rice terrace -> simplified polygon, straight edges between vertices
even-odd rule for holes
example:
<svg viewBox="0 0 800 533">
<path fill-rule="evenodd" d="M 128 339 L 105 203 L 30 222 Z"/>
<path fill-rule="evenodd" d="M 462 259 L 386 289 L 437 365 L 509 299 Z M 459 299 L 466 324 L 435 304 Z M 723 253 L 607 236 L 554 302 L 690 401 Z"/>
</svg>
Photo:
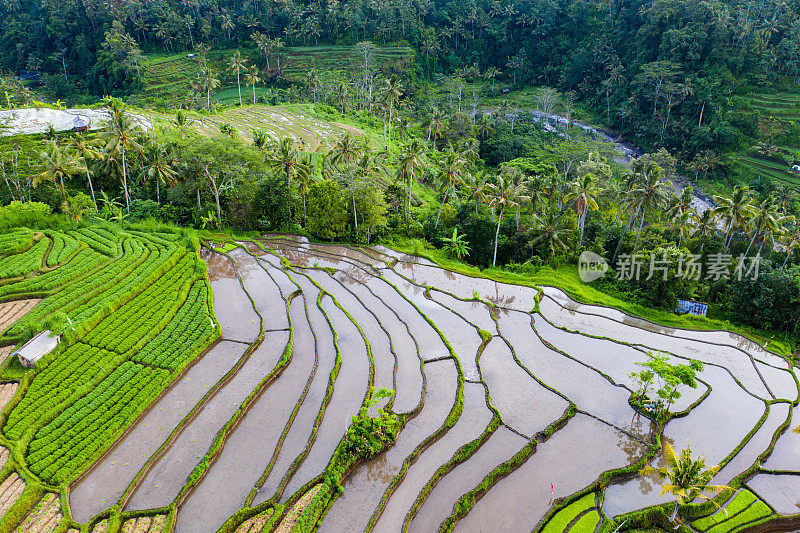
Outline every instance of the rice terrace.
<svg viewBox="0 0 800 533">
<path fill-rule="evenodd" d="M 625 520 L 641 520 L 656 506 L 672 508 L 670 496 L 659 497 L 659 478 L 640 471 L 666 464 L 659 443 L 702 450 L 710 464 L 722 465 L 711 483 L 726 486 L 719 499 L 722 510 L 698 499 L 684 509 L 685 527 L 699 532 L 736 531 L 766 524 L 789 531 L 798 526 L 800 437 L 789 429 L 796 420 L 799 380 L 785 359 L 737 333 L 672 329 L 609 308 L 578 303 L 558 288 L 512 285 L 449 271 L 426 259 L 385 248 L 314 244 L 303 237 L 275 234 L 249 241 L 210 242 L 177 234 L 124 230 L 112 226 L 66 231 L 13 230 L 0 238 L 0 326 L 3 357 L 37 320 L 71 320 L 57 347 L 28 371 L 11 357 L 3 365 L 0 507 L 2 531 L 59 532 L 342 531 L 612 531 Z M 640 385 L 633 376 L 648 357 L 676 367 L 699 360 L 696 387 L 683 387 L 665 414 L 634 401 Z"/>
</svg>

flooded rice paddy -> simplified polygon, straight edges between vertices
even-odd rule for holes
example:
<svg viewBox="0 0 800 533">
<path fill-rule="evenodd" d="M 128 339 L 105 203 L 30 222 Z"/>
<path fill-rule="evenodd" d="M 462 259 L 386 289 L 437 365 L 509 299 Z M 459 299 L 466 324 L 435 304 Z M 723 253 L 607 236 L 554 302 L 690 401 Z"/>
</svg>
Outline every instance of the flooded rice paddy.
<svg viewBox="0 0 800 533">
<path fill-rule="evenodd" d="M 671 500 L 659 496 L 661 481 L 636 473 L 646 463 L 664 465 L 664 456 L 652 448 L 659 425 L 628 404 L 635 385 L 630 376 L 651 351 L 665 354 L 672 363 L 698 359 L 705 363 L 697 389 L 686 388 L 671 410 L 679 415 L 662 427 L 662 440 L 704 454 L 709 464 L 722 464 L 714 483 L 743 483 L 780 514 L 800 514 L 800 435 L 790 430 L 800 423 L 797 380 L 788 362 L 753 341 L 727 332 L 678 330 L 628 316 L 614 309 L 578 303 L 556 288 L 515 286 L 447 271 L 424 259 L 382 247 L 362 248 L 318 244 L 290 235 L 274 235 L 224 253 L 203 250 L 214 295 L 214 311 L 223 338 L 204 353 L 97 463 L 70 486 L 69 511 L 76 521 L 90 525 L 104 520 L 110 507 L 135 513 L 175 505 L 173 532 L 214 532 L 235 514 L 242 523 L 261 511 L 284 513 L 316 491 L 352 419 L 378 388 L 394 390 L 393 397 L 378 404 L 406 418 L 396 441 L 389 449 L 353 467 L 321 520 L 320 531 L 436 531 L 444 522 L 463 532 L 536 530 L 551 510 L 571 495 L 588 490 L 603 492 L 603 520 Z M 458 503 L 477 487 L 472 508 Z"/>
</svg>

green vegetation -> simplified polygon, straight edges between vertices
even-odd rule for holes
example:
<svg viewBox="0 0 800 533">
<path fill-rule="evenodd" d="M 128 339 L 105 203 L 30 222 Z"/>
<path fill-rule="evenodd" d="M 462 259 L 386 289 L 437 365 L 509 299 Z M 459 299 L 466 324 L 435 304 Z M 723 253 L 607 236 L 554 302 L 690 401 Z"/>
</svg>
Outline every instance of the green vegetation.
<svg viewBox="0 0 800 533">
<path fill-rule="evenodd" d="M 580 515 L 595 507 L 595 492 L 590 492 L 579 499 L 571 503 L 562 509 L 547 522 L 541 530 L 542 533 L 562 533 L 567 531 L 567 526 L 575 520 Z"/>
<path fill-rule="evenodd" d="M 69 483 L 108 447 L 183 369 L 220 334 L 212 319 L 209 289 L 196 250 L 197 244 L 181 236 L 143 232 L 130 233 L 96 227 L 74 230 L 68 235 L 58 232 L 48 232 L 61 247 L 84 248 L 63 265 L 59 261 L 51 271 L 2 285 L 3 292 L 17 297 L 35 294 L 46 299 L 5 334 L 11 338 L 39 329 L 44 322 L 65 336 L 63 341 L 26 376 L 25 394 L 6 415 L 2 433 L 21 453 L 20 458 L 35 476 L 52 486 Z M 102 255 L 92 249 L 100 250 L 113 257 Z M 50 238 L 40 240 L 49 247 Z M 52 317 L 62 317 L 56 325 Z"/>
<path fill-rule="evenodd" d="M 705 531 L 714 526 L 730 519 L 756 502 L 757 498 L 753 493 L 748 490 L 743 490 L 737 494 L 733 500 L 726 505 L 724 509 L 706 517 L 696 520 L 692 522 L 692 527 L 700 531 Z"/>
</svg>

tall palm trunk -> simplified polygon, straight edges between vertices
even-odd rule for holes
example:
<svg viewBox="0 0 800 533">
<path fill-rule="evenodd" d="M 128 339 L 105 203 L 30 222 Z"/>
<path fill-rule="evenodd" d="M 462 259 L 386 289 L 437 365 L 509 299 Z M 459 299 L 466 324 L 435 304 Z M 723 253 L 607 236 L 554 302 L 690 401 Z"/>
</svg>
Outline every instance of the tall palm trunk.
<svg viewBox="0 0 800 533">
<path fill-rule="evenodd" d="M 126 209 L 129 214 L 130 211 L 130 201 L 127 184 L 127 169 L 126 152 L 124 143 L 123 142 L 121 151 L 122 155 L 123 169 L 123 187 L 126 200 Z"/>
<path fill-rule="evenodd" d="M 644 222 L 646 214 L 646 209 L 645 209 L 642 214 L 642 215 L 637 234 L 637 238 L 635 242 L 634 248 L 634 252 L 638 246 L 638 244 L 643 227 Z"/>
<path fill-rule="evenodd" d="M 90 190 L 95 208 L 97 208 L 97 206 L 94 189 L 93 190 L 93 185 L 90 174 L 89 170 L 87 169 L 86 175 L 89 184 Z"/>
<path fill-rule="evenodd" d="M 241 107 L 243 106 L 241 92 L 240 76 L 240 72 L 237 68 L 237 83 L 240 106 Z"/>
<path fill-rule="evenodd" d="M 499 234 L 500 227 L 504 213 L 504 208 L 501 208 L 500 215 L 498 218 L 497 228 L 496 229 L 495 242 L 493 260 L 492 266 L 496 266 L 496 259 L 498 246 Z"/>
</svg>

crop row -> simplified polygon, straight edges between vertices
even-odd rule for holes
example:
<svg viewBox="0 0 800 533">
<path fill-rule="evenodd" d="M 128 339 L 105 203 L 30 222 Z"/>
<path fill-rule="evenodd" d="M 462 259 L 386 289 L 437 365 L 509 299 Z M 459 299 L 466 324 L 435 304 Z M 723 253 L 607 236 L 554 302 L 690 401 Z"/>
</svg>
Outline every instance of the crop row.
<svg viewBox="0 0 800 533">
<path fill-rule="evenodd" d="M 38 372 L 31 382 L 21 400 L 10 413 L 3 432 L 9 439 L 20 440 L 28 428 L 47 420 L 47 415 L 59 409 L 61 404 L 75 400 L 89 391 L 96 381 L 102 378 L 103 370 L 113 368 L 121 363 L 123 358 L 118 354 L 93 347 L 83 343 L 76 343 L 65 349 L 58 348 L 47 357 L 54 359 Z"/>
<path fill-rule="evenodd" d="M 138 343 L 144 343 L 158 333 L 157 326 L 178 302 L 182 302 L 181 293 L 195 267 L 193 257 L 186 253 L 179 262 L 138 295 L 122 306 L 89 332 L 83 340 L 88 344 L 120 353 L 126 353 Z"/>
<path fill-rule="evenodd" d="M 595 507 L 595 493 L 591 492 L 568 505 L 559 511 L 547 522 L 542 530 L 542 533 L 560 533 L 564 532 L 569 524 L 578 516 L 582 513 Z"/>
<path fill-rule="evenodd" d="M 47 267 L 54 267 L 64 262 L 79 250 L 81 244 L 79 241 L 60 232 L 48 232 L 48 236 L 52 239 L 53 244 L 47 259 Z"/>
<path fill-rule="evenodd" d="M 181 368 L 202 349 L 207 345 L 215 335 L 216 330 L 210 314 L 208 289 L 205 281 L 196 281 L 193 286 L 186 301 L 165 328 L 133 357 L 134 361 L 173 370 Z"/>
<path fill-rule="evenodd" d="M 75 280 L 64 280 L 64 284 L 57 292 L 46 299 L 28 316 L 28 320 L 36 320 L 55 312 L 64 312 L 75 322 L 79 321 L 75 315 L 78 310 L 91 304 L 97 304 L 99 295 L 107 296 L 110 289 L 112 293 L 122 289 L 121 285 L 127 285 L 133 271 L 150 256 L 149 252 L 140 241 L 133 239 L 126 239 L 123 243 L 123 255 L 116 260 L 82 278 Z M 19 323 L 17 329 L 23 327 Z"/>
<path fill-rule="evenodd" d="M 167 247 L 175 245 L 181 238 L 181 235 L 170 233 L 159 233 L 153 232 L 153 233 L 131 230 L 129 230 L 128 233 L 158 246 Z"/>
<path fill-rule="evenodd" d="M 84 242 L 102 254 L 109 256 L 113 256 L 117 255 L 118 251 L 119 238 L 113 232 L 99 228 L 84 228 L 75 230 L 69 233 L 74 237 Z"/>
<path fill-rule="evenodd" d="M 0 279 L 5 278 L 9 278 L 26 275 L 42 267 L 45 256 L 50 246 L 50 239 L 43 237 L 35 245 L 23 252 L 0 259 Z"/>
<path fill-rule="evenodd" d="M 757 499 L 753 493 L 747 490 L 738 493 L 734 499 L 722 510 L 711 515 L 692 522 L 692 527 L 700 531 L 705 531 L 713 526 L 729 519 L 754 503 Z"/>
<path fill-rule="evenodd" d="M 0 256 L 20 253 L 31 247 L 34 241 L 34 233 L 29 230 L 16 230 L 0 235 Z"/>
<path fill-rule="evenodd" d="M 116 369 L 94 389 L 51 422 L 39 430 L 31 444 L 27 459 L 31 471 L 56 485 L 67 481 L 93 460 L 102 447 L 111 441 L 145 409 L 170 380 L 170 371 L 150 368 L 130 362 L 125 362 Z"/>
<path fill-rule="evenodd" d="M 16 295 L 40 295 L 48 293 L 75 279 L 79 278 L 96 267 L 107 258 L 91 249 L 87 248 L 82 250 L 71 260 L 67 264 L 49 272 L 11 284 L 0 286 L 0 297 Z"/>
</svg>

